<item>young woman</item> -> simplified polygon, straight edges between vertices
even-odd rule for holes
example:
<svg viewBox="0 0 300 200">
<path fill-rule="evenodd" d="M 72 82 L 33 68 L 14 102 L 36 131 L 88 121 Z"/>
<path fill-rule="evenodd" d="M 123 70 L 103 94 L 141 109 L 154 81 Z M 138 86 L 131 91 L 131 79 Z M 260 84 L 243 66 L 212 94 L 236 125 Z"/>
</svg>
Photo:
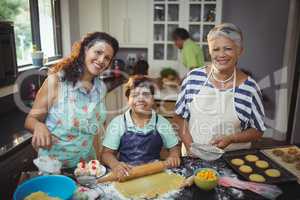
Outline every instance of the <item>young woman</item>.
<svg viewBox="0 0 300 200">
<path fill-rule="evenodd" d="M 102 155 L 102 161 L 112 169 L 112 170 L 119 178 L 126 175 L 130 169 L 132 165 L 137 165 L 160 159 L 160 152 L 163 146 L 164 147 L 169 150 L 169 155 L 166 160 L 166 165 L 169 167 L 176 167 L 180 165 L 179 151 L 177 146 L 178 140 L 172 127 L 168 120 L 158 114 L 153 110 L 154 100 L 154 86 L 152 80 L 144 76 L 132 76 L 127 84 L 125 94 L 128 100 L 129 108 L 125 113 L 114 118 L 110 123 L 107 129 L 103 143 L 104 149 Z"/>
<path fill-rule="evenodd" d="M 80 42 L 74 44 L 70 57 L 64 59 L 50 70 L 49 75 L 40 89 L 35 100 L 33 107 L 26 119 L 25 127 L 33 133 L 32 144 L 38 151 L 38 156 L 48 156 L 56 158 L 63 163 L 63 168 L 70 168 L 75 167 L 80 160 L 87 160 L 95 159 L 95 152 L 93 146 L 93 141 L 96 134 L 104 120 L 106 111 L 103 101 L 105 94 L 105 87 L 98 77 L 111 63 L 113 58 L 118 50 L 118 43 L 116 39 L 105 33 L 101 32 L 88 33 Z"/>
</svg>

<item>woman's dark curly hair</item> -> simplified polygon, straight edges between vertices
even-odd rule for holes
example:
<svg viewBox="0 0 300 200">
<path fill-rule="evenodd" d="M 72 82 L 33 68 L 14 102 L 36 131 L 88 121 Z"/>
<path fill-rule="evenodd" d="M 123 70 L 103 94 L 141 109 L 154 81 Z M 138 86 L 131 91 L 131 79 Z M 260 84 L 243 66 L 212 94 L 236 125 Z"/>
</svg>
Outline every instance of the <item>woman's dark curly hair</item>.
<svg viewBox="0 0 300 200">
<path fill-rule="evenodd" d="M 62 71 L 64 71 L 64 75 L 63 80 L 69 81 L 73 83 L 74 84 L 80 79 L 83 74 L 84 70 L 83 68 L 85 59 L 85 49 L 92 47 L 95 43 L 99 41 L 103 41 L 110 45 L 113 48 L 114 52 L 113 56 L 115 56 L 117 52 L 119 49 L 119 45 L 117 40 L 113 37 L 106 33 L 102 32 L 93 32 L 87 34 L 83 37 L 81 41 L 75 42 L 72 47 L 72 51 L 70 56 L 63 59 L 57 64 L 51 68 L 50 73 L 54 73 Z"/>
</svg>

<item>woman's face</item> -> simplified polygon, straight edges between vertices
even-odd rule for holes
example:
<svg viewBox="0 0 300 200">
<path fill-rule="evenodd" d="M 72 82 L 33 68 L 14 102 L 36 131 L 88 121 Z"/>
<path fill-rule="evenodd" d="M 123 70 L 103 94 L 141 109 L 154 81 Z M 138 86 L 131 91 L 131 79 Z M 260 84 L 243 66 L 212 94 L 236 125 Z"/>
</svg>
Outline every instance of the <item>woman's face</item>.
<svg viewBox="0 0 300 200">
<path fill-rule="evenodd" d="M 129 106 L 135 113 L 146 114 L 150 114 L 154 103 L 154 99 L 149 88 L 145 87 L 136 87 L 135 89 L 131 90 L 128 98 L 128 102 Z"/>
<path fill-rule="evenodd" d="M 211 56 L 212 62 L 217 69 L 217 70 L 222 71 L 234 68 L 242 52 L 242 49 L 235 44 L 232 40 L 228 38 L 223 36 L 219 36 L 209 41 L 208 40 L 209 52 Z"/>
<path fill-rule="evenodd" d="M 112 47 L 108 44 L 107 43 L 98 41 L 94 45 L 89 48 L 85 50 L 85 63 L 86 69 L 88 73 L 94 76 L 99 76 L 102 72 L 108 68 L 112 60 L 114 53 L 114 51 Z"/>
</svg>

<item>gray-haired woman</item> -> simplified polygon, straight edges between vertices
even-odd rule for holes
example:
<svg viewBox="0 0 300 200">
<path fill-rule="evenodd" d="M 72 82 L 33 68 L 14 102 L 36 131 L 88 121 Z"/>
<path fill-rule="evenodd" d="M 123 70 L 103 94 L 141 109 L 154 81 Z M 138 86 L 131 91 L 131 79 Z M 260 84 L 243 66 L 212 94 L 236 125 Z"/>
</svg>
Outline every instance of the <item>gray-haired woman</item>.
<svg viewBox="0 0 300 200">
<path fill-rule="evenodd" d="M 209 51 L 212 62 L 203 68 L 197 68 L 189 72 L 182 84 L 181 89 L 176 105 L 176 116 L 174 120 L 178 125 L 179 129 L 179 135 L 188 151 L 193 142 L 204 144 L 212 144 L 227 150 L 249 148 L 251 144 L 250 142 L 259 139 L 262 135 L 266 128 L 263 121 L 264 115 L 264 110 L 260 90 L 256 82 L 238 68 L 237 63 L 243 51 L 243 38 L 241 30 L 235 25 L 228 23 L 223 23 L 213 28 L 207 36 L 208 40 Z"/>
</svg>

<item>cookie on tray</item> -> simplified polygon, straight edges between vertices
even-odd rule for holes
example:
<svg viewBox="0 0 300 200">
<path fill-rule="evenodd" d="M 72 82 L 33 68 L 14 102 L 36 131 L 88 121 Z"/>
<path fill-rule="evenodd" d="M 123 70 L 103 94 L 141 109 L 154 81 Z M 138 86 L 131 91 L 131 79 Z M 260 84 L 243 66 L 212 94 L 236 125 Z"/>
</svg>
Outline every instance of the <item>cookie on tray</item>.
<svg viewBox="0 0 300 200">
<path fill-rule="evenodd" d="M 282 160 L 287 163 L 292 163 L 296 161 L 296 159 L 295 155 L 291 155 L 287 154 L 282 156 Z"/>
<path fill-rule="evenodd" d="M 299 148 L 294 147 L 290 147 L 289 149 L 288 147 L 288 152 L 287 150 L 288 154 L 293 155 L 297 154 L 299 152 L 298 149 Z"/>
<path fill-rule="evenodd" d="M 242 159 L 236 158 L 234 159 L 233 160 L 232 158 L 231 163 L 236 166 L 240 166 L 244 164 L 245 163 Z"/>
<path fill-rule="evenodd" d="M 276 169 L 267 169 L 265 172 L 265 174 L 269 176 L 270 177 L 274 177 L 272 178 L 276 177 L 280 177 L 281 175 L 280 171 Z"/>
<path fill-rule="evenodd" d="M 252 173 L 252 171 L 253 171 L 251 167 L 247 165 L 243 165 L 239 167 L 239 170 L 244 173 Z"/>
<path fill-rule="evenodd" d="M 245 159 L 250 162 L 254 162 L 260 159 L 255 155 L 249 154 L 245 156 Z"/>
<path fill-rule="evenodd" d="M 272 152 L 274 155 L 279 157 L 284 155 L 285 153 L 283 150 L 279 149 L 275 149 L 273 150 L 272 151 Z"/>
<path fill-rule="evenodd" d="M 269 163 L 263 160 L 259 160 L 255 162 L 255 164 L 258 168 L 265 169 L 269 167 Z"/>
<path fill-rule="evenodd" d="M 249 180 L 256 182 L 265 182 L 266 181 L 264 177 L 262 175 L 258 174 L 252 174 L 249 176 Z"/>
</svg>

